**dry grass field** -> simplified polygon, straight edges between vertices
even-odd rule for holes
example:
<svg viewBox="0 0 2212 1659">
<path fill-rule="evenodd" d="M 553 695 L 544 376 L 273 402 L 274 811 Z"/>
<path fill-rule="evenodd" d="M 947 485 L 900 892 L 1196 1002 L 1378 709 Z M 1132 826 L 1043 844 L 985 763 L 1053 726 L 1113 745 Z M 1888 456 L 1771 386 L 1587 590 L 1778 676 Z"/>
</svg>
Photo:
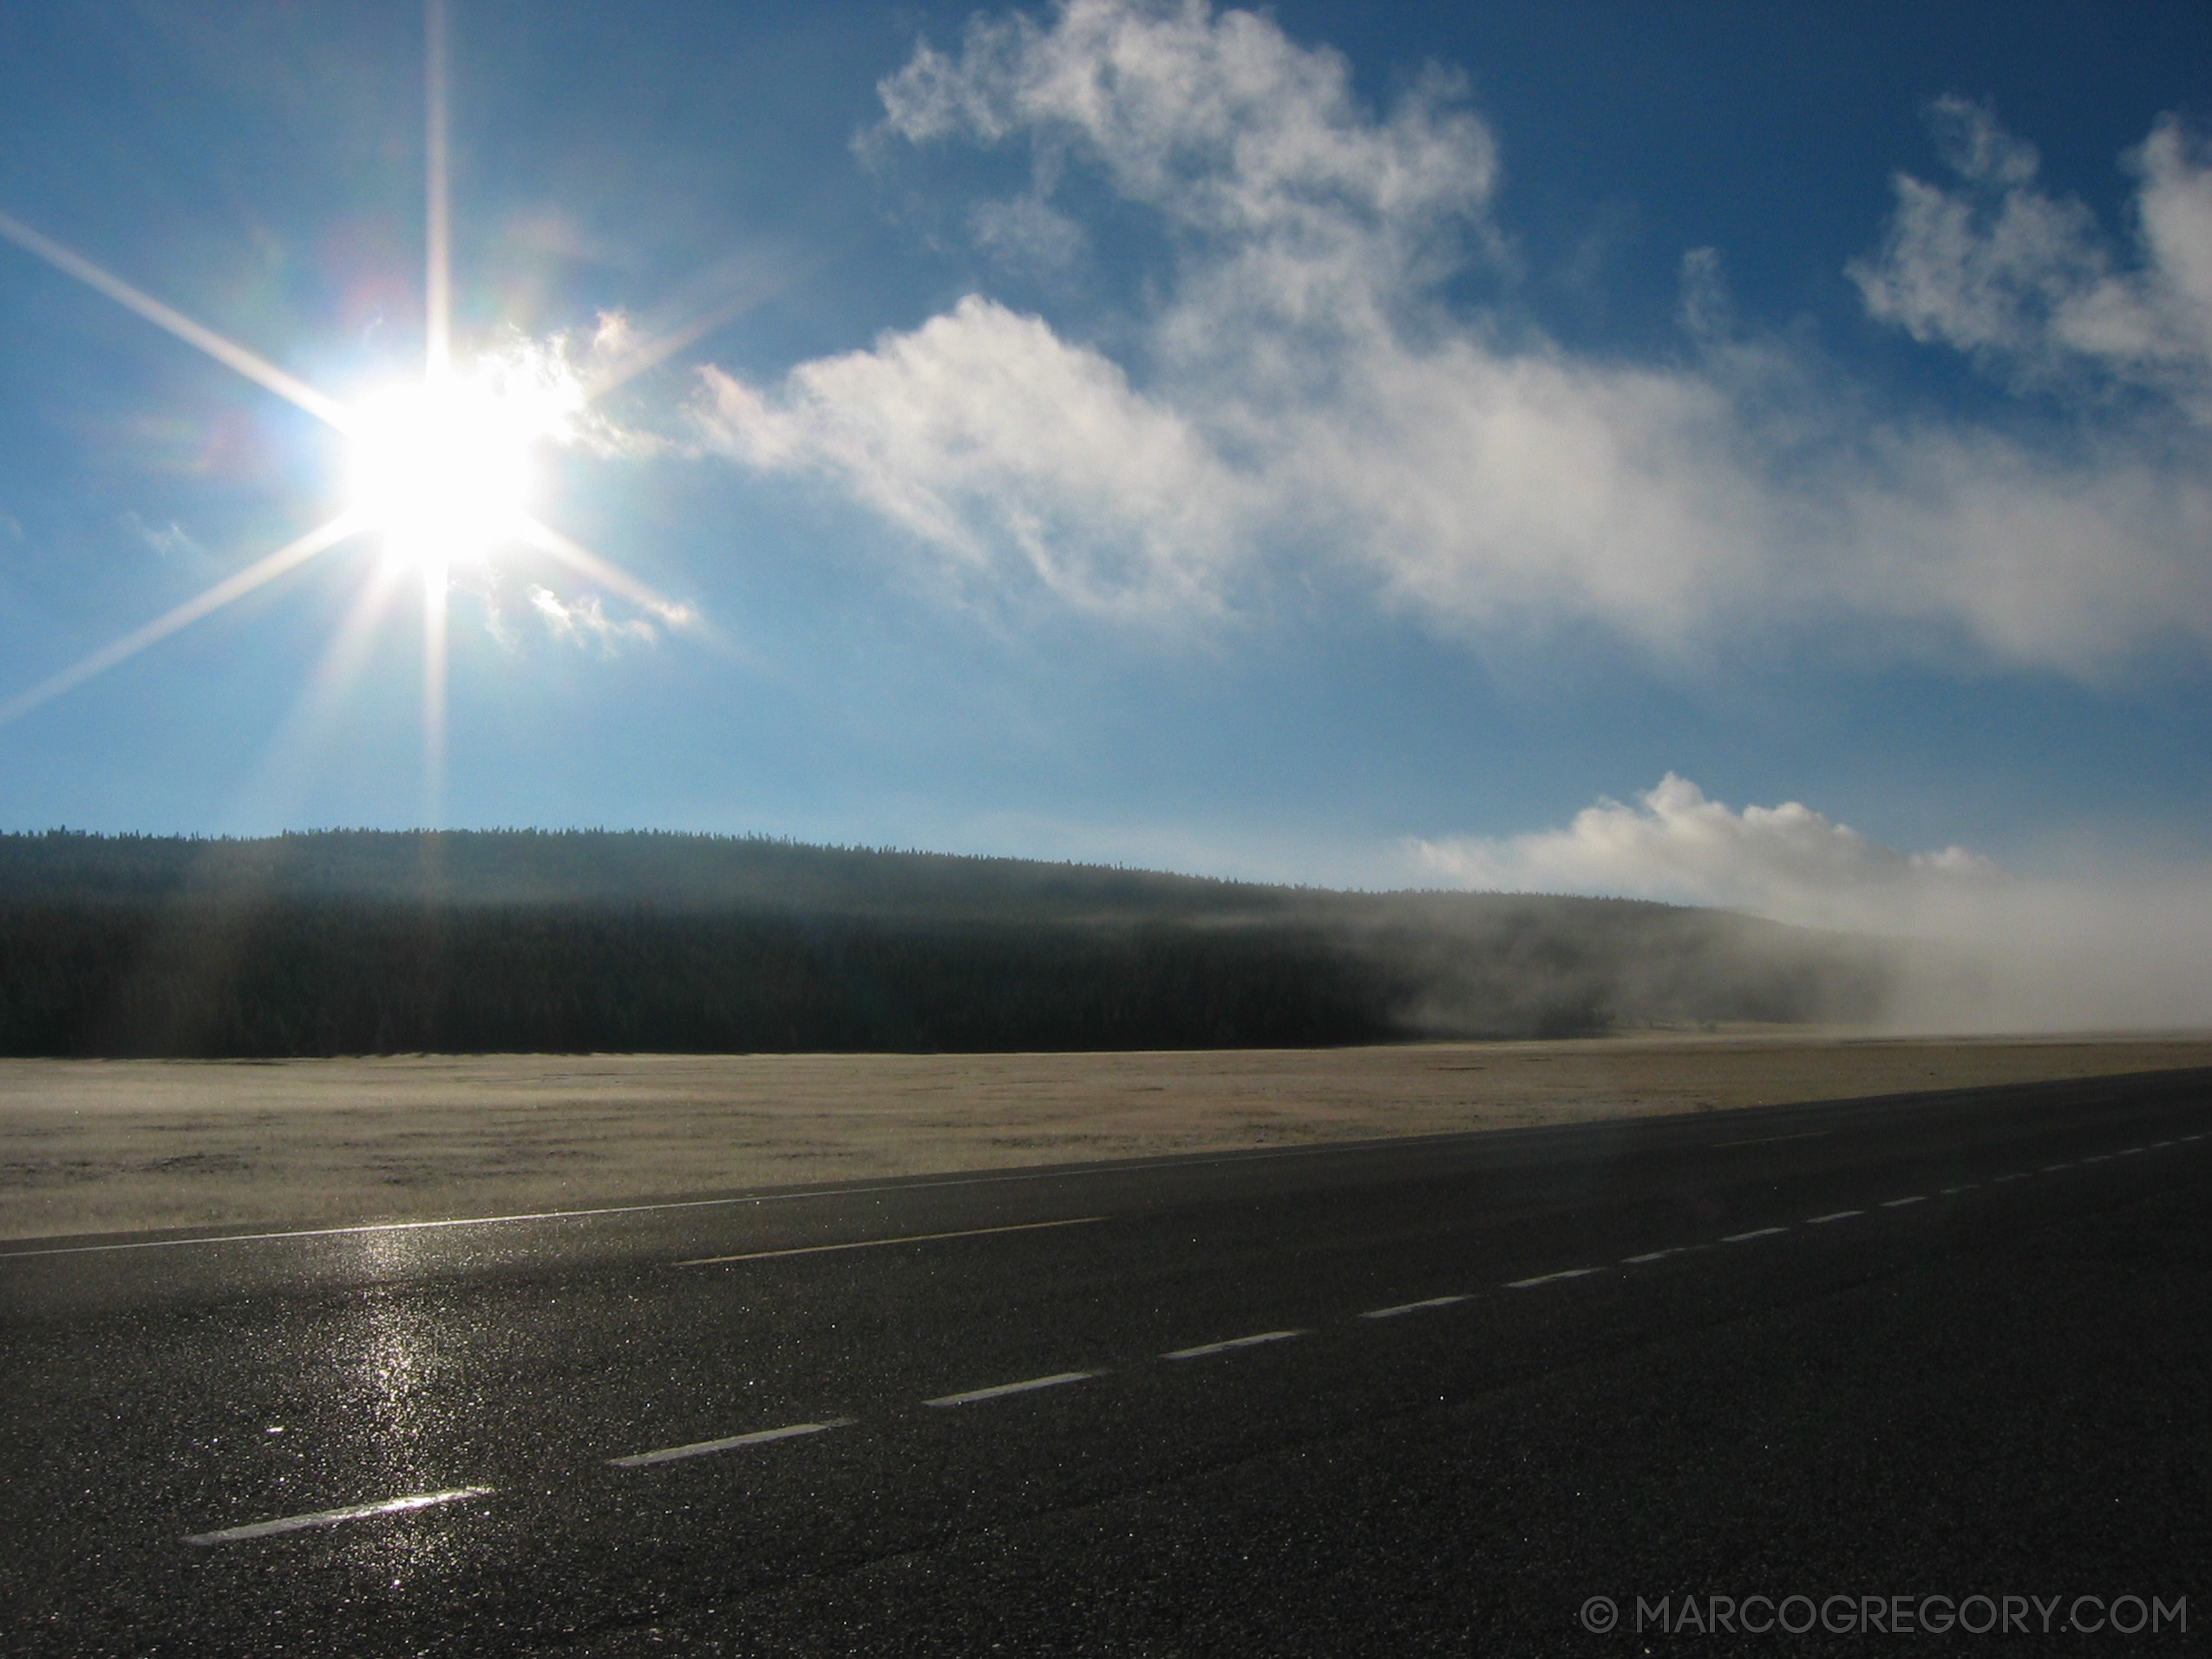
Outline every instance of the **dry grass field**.
<svg viewBox="0 0 2212 1659">
<path fill-rule="evenodd" d="M 1790 1029 L 1633 1035 L 1568 1041 L 1295 1050 L 963 1055 L 488 1055 L 235 1062 L 0 1060 L 0 1237 L 14 1239 L 163 1227 L 437 1218 L 559 1208 L 789 1184 L 1516 1126 L 2212 1064 L 2212 1036 L 1890 1039 Z"/>
</svg>

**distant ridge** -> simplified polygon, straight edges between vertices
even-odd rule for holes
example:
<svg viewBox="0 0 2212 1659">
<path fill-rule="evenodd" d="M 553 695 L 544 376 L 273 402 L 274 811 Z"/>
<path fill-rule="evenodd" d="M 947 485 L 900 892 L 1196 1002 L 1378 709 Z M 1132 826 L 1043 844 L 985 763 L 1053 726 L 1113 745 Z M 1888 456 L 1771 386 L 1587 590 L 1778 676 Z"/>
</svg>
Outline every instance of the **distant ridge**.
<svg viewBox="0 0 2212 1659">
<path fill-rule="evenodd" d="M 1890 970 L 1880 945 L 1732 915 L 1628 900 L 1485 893 L 1349 893 L 1089 865 L 662 832 L 330 831 L 239 839 L 49 833 L 0 835 L 0 1053 L 250 1055 L 485 1050 L 998 1050 L 1319 1045 L 1419 1037 L 1567 1035 L 1651 1022 L 1854 1020 L 1878 1012 Z"/>
</svg>

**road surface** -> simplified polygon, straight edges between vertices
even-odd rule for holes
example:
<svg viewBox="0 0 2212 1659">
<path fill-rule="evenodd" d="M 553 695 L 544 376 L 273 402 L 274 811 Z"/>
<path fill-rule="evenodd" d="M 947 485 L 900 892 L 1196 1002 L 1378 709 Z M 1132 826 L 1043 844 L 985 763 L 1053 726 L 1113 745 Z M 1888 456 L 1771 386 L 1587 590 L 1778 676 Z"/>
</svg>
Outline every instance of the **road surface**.
<svg viewBox="0 0 2212 1659">
<path fill-rule="evenodd" d="M 5 1650 L 20 1654 L 1244 1654 L 2202 1651 L 2212 1599 L 2212 1073 L 2196 1072 L 1402 1141 L 959 1176 L 446 1225 L 30 1242 L 0 1250 L 0 1465 L 9 1514 L 0 1593 Z"/>
</svg>

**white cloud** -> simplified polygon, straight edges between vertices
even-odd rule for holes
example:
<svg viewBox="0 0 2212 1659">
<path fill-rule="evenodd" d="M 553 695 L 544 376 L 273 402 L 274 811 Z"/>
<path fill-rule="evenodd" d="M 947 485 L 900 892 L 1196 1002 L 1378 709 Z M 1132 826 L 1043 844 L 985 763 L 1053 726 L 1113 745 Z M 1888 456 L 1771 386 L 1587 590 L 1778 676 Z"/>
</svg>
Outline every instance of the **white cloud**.
<svg viewBox="0 0 2212 1659">
<path fill-rule="evenodd" d="M 1241 487 L 1175 411 L 1134 392 L 1121 368 L 1098 352 L 1062 341 L 1044 322 L 973 297 L 910 333 L 885 336 L 873 350 L 806 362 L 767 395 L 712 368 L 704 371 L 701 417 L 712 446 L 760 467 L 802 466 L 825 472 L 972 577 L 1018 575 L 1066 602 L 1093 610 L 1181 610 L 1217 604 Z"/>
<path fill-rule="evenodd" d="M 2024 878 L 1962 847 L 1911 852 L 1884 846 L 1797 802 L 1737 810 L 1707 798 L 1695 784 L 1670 773 L 1633 806 L 1602 799 L 1563 828 L 1510 837 L 1412 840 L 1407 849 L 1418 879 L 1476 889 L 1600 894 L 1747 910 L 1782 921 L 1907 940 L 1887 1019 L 1898 1029 L 1972 1030 L 2200 1026 L 2212 1021 L 2212 870 L 2082 863 L 2070 872 Z"/>
<path fill-rule="evenodd" d="M 1500 839 L 1464 838 L 1410 843 L 1420 868 L 1456 885 L 1492 890 L 1593 893 L 1756 911 L 1778 919 L 1819 925 L 1888 924 L 1897 914 L 1986 892 L 1999 874 L 1993 862 L 1955 846 L 1932 852 L 1906 852 L 1888 847 L 1797 802 L 1735 811 L 1706 797 L 1695 783 L 1671 773 L 1632 807 L 1607 799 L 1579 813 L 1568 827 Z"/>
<path fill-rule="evenodd" d="M 151 552 L 164 558 L 184 555 L 196 562 L 205 562 L 208 557 L 207 551 L 175 521 L 158 526 L 148 522 L 134 511 L 127 511 L 121 517 L 121 523 L 137 536 Z"/>
<path fill-rule="evenodd" d="M 1904 174 L 1895 180 L 1898 204 L 1879 256 L 1850 267 L 1871 312 L 1923 341 L 1949 343 L 2029 385 L 2052 385 L 2082 375 L 2102 376 L 2169 395 L 2198 422 L 2212 422 L 2212 160 L 2176 118 L 2163 118 L 2128 162 L 2141 181 L 2137 199 L 2139 265 L 2121 266 L 2086 206 L 2039 188 L 2037 152 L 2001 129 L 1987 110 L 1957 99 L 1943 99 L 1933 112 L 1947 159 L 1963 186 L 1953 192 Z"/>
<path fill-rule="evenodd" d="M 1732 338 L 1716 257 L 1698 250 L 1685 265 L 1690 356 L 1642 364 L 1574 355 L 1500 307 L 1446 308 L 1438 283 L 1475 258 L 1503 279 L 1506 243 L 1490 219 L 1497 147 L 1454 77 L 1432 72 L 1385 112 L 1364 107 L 1338 54 L 1295 43 L 1266 15 L 1142 0 L 1069 0 L 1044 23 L 1022 15 L 972 22 L 956 54 L 924 47 L 880 88 L 887 115 L 864 144 L 1026 144 L 1037 159 L 1035 211 L 1081 169 L 1155 218 L 1172 258 L 1113 354 L 979 295 L 865 350 L 801 364 L 773 386 L 705 370 L 697 411 L 706 446 L 758 468 L 812 472 L 896 524 L 972 593 L 1027 590 L 1089 609 L 1155 618 L 1221 611 L 1277 565 L 1332 571 L 1462 637 L 1588 619 L 1665 654 L 1755 630 L 1869 630 L 1955 657 L 1963 641 L 1985 657 L 2092 674 L 2163 638 L 2212 643 L 2212 460 L 2202 430 L 2107 421 L 2035 441 L 1958 422 L 1877 421 L 1834 372 L 1788 347 Z M 2033 154 L 1988 123 L 1960 118 L 1952 153 L 2000 206 L 1949 208 L 1909 180 L 1885 253 L 1859 273 L 1877 316 L 2006 365 L 2037 349 L 2028 319 L 2065 314 L 2065 349 L 2186 399 L 2202 375 L 2197 310 L 2212 275 L 2204 180 L 2177 126 L 2163 123 L 2137 157 L 2147 265 L 2124 272 L 2084 252 L 2094 226 L 2033 189 Z M 2071 309 L 2021 299 L 2032 271 Z"/>
<path fill-rule="evenodd" d="M 596 644 L 603 654 L 611 655 L 625 644 L 652 645 L 658 643 L 658 630 L 643 618 L 618 619 L 606 617 L 597 596 L 588 594 L 578 600 L 566 601 L 546 588 L 533 584 L 527 589 L 527 600 L 552 637 L 581 645 Z"/>
<path fill-rule="evenodd" d="M 1085 252 L 1088 239 L 1080 225 L 1034 196 L 1023 196 L 1006 200 L 991 200 L 975 205 L 968 217 L 970 231 L 976 242 L 1008 270 L 1022 273 L 1050 274 L 1073 265 Z"/>
<path fill-rule="evenodd" d="M 575 340 L 564 331 L 535 337 L 514 330 L 467 364 L 468 376 L 526 415 L 530 430 L 543 441 L 565 447 L 580 448 L 602 459 L 638 459 L 665 449 L 663 439 L 618 422 L 593 403 L 588 377 L 574 362 Z M 621 313 L 599 313 L 584 349 L 595 360 L 618 356 L 632 349 L 629 320 Z"/>
</svg>

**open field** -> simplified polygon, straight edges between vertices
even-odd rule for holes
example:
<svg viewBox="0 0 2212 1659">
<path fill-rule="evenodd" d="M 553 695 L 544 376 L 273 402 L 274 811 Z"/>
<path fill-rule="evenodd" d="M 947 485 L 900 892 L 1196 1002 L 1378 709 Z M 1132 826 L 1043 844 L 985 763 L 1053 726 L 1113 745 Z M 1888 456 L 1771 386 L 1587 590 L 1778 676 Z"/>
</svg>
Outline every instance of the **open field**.
<svg viewBox="0 0 2212 1659">
<path fill-rule="evenodd" d="M 0 1237 L 19 1238 L 171 1226 L 431 1218 L 572 1206 L 775 1185 L 1451 1131 L 2212 1065 L 2212 1036 L 1888 1039 L 1787 1029 L 1635 1035 L 1568 1041 L 1290 1050 L 972 1055 L 495 1055 L 284 1061 L 276 1062 L 0 1060 Z"/>
</svg>

